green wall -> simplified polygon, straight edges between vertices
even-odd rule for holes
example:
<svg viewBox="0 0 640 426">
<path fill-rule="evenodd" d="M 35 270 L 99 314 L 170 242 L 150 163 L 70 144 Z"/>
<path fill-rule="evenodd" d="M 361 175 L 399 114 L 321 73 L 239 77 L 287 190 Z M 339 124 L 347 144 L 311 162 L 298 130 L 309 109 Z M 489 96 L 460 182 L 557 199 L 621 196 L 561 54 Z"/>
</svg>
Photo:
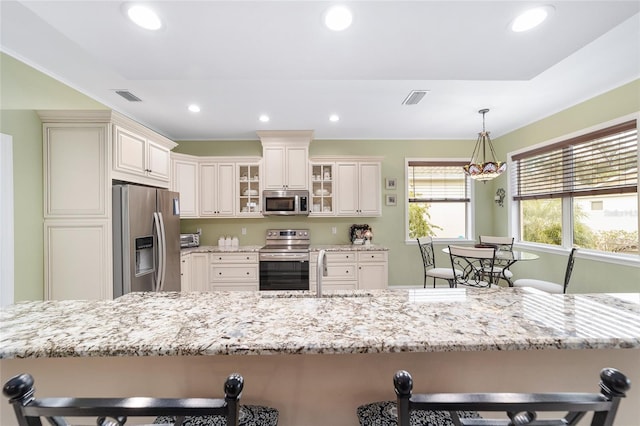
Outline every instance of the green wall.
<svg viewBox="0 0 640 426">
<path fill-rule="evenodd" d="M 0 54 L 0 131 L 13 136 L 14 150 L 15 214 L 15 292 L 16 300 L 42 299 L 43 295 L 43 256 L 42 205 L 43 201 L 41 124 L 35 111 L 41 109 L 105 109 L 105 106 L 4 54 Z M 357 141 L 313 140 L 310 146 L 310 156 L 335 155 L 369 155 L 382 157 L 382 177 L 396 177 L 399 190 L 382 193 L 396 192 L 399 202 L 397 206 L 382 206 L 382 218 L 299 218 L 182 220 L 182 232 L 191 232 L 201 227 L 203 231 L 203 244 L 216 244 L 219 235 L 238 235 L 242 244 L 261 245 L 264 240 L 264 230 L 273 227 L 309 227 L 312 233 L 312 242 L 316 244 L 348 243 L 348 227 L 354 223 L 368 223 L 374 230 L 374 242 L 390 248 L 390 283 L 397 285 L 422 285 L 421 259 L 417 247 L 404 241 L 404 157 L 468 157 L 476 140 L 464 141 L 430 141 L 389 140 Z M 533 144 L 640 110 L 640 81 L 636 81 L 494 140 L 500 157 L 509 151 Z M 640 279 L 640 268 L 577 259 L 572 291 L 638 291 L 637 283 Z M 500 208 L 492 200 L 497 187 L 506 187 L 506 177 L 500 177 L 494 182 L 474 184 L 476 193 L 476 233 L 506 234 L 507 207 Z M 239 155 L 260 156 L 262 151 L 259 141 L 180 141 L 175 151 L 196 155 Z M 564 258 L 543 253 L 541 261 L 514 265 L 516 275 L 539 276 L 548 274 L 555 279 L 564 267 Z M 438 250 L 438 264 L 445 266 L 449 260 Z M 337 235 L 331 235 L 331 227 L 337 227 Z M 247 234 L 241 236 L 242 228 L 246 228 Z M 539 268 L 543 260 L 546 268 Z"/>
</svg>

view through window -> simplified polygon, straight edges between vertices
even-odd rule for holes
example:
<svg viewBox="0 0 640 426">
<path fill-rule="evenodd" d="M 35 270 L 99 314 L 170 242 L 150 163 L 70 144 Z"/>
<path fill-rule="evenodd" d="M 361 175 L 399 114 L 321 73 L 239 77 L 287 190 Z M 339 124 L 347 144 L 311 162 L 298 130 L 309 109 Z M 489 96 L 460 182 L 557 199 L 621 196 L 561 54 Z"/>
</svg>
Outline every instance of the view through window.
<svg viewBox="0 0 640 426">
<path fill-rule="evenodd" d="M 519 206 L 520 230 L 521 240 L 560 246 L 574 246 L 608 252 L 630 254 L 638 254 L 639 239 L 638 232 L 638 142 L 636 121 L 634 120 L 514 155 L 511 174 L 514 199 Z"/>
<path fill-rule="evenodd" d="M 469 180 L 462 168 L 464 162 L 418 160 L 408 160 L 407 164 L 408 206 L 408 228 L 407 233 L 409 240 L 424 236 L 431 236 L 437 238 L 467 238 L 470 203 Z"/>
</svg>

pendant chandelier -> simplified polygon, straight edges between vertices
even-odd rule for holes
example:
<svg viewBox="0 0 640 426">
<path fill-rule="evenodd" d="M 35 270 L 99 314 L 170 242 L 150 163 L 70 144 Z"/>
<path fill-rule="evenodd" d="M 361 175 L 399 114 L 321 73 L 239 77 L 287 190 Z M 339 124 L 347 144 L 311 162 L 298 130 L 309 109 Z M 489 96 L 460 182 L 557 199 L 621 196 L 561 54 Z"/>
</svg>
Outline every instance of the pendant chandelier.
<svg viewBox="0 0 640 426">
<path fill-rule="evenodd" d="M 495 178 L 501 174 L 506 170 L 507 164 L 496 160 L 496 156 L 489 134 L 485 129 L 485 114 L 490 110 L 485 108 L 478 111 L 483 116 L 483 123 L 482 132 L 478 133 L 478 138 L 471 158 L 469 164 L 463 166 L 464 172 L 474 180 L 487 181 Z M 487 148 L 491 156 L 490 160 L 487 162 Z"/>
</svg>

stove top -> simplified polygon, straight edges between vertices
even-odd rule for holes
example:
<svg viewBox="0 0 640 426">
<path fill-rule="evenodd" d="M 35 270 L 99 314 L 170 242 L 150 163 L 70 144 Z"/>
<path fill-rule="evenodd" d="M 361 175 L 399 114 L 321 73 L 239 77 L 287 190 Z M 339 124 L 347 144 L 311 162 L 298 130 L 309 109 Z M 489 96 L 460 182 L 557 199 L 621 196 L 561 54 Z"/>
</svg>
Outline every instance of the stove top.
<svg viewBox="0 0 640 426">
<path fill-rule="evenodd" d="M 265 245 L 261 250 L 267 250 L 274 251 L 279 250 L 283 251 L 298 250 L 308 250 L 310 242 L 309 233 L 309 229 L 270 229 L 266 231 Z"/>
</svg>

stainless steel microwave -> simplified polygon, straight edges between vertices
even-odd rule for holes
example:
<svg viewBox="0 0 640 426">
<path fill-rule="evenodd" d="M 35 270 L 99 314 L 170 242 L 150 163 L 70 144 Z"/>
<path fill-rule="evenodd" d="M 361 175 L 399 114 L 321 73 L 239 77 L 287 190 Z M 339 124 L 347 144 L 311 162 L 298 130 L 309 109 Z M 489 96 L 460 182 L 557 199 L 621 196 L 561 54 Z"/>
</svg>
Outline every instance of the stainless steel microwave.
<svg viewBox="0 0 640 426">
<path fill-rule="evenodd" d="M 263 215 L 309 215 L 309 191 L 305 190 L 267 190 L 263 192 Z"/>
</svg>

